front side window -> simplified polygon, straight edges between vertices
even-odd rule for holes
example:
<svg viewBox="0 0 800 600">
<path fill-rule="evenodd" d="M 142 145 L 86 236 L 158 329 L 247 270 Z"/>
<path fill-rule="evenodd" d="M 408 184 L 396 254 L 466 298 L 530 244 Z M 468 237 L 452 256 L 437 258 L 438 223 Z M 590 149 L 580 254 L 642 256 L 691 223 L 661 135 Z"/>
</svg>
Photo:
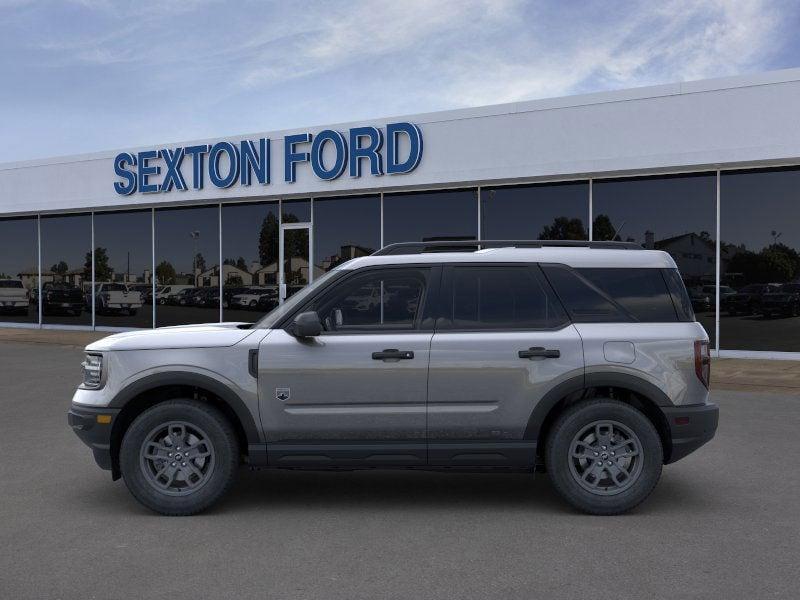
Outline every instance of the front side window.
<svg viewBox="0 0 800 600">
<path fill-rule="evenodd" d="M 566 315 L 557 300 L 546 287 L 532 268 L 528 266 L 497 267 L 455 267 L 452 271 L 452 291 L 446 316 L 446 325 L 455 330 L 494 329 L 516 329 L 520 330 L 553 328 L 567 323 Z"/>
<path fill-rule="evenodd" d="M 402 330 L 413 330 L 418 326 L 427 284 L 429 269 L 416 268 L 410 269 L 398 269 L 384 269 L 350 277 L 336 286 L 313 303 L 307 310 L 316 310 L 326 332 Z"/>
</svg>

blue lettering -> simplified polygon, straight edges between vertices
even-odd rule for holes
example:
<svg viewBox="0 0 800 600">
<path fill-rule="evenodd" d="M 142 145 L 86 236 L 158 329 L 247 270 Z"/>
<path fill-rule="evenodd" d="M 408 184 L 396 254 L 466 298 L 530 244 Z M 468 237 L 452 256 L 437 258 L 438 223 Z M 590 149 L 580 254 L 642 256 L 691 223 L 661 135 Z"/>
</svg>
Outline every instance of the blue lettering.
<svg viewBox="0 0 800 600">
<path fill-rule="evenodd" d="M 186 182 L 180 169 L 182 161 L 184 157 L 184 148 L 178 148 L 174 150 L 164 149 L 160 150 L 159 154 L 165 162 L 166 168 L 166 172 L 160 188 L 162 192 L 168 192 L 172 190 L 173 186 L 180 190 L 185 191 L 187 188 Z"/>
<path fill-rule="evenodd" d="M 371 174 L 376 176 L 383 175 L 382 157 L 380 153 L 383 145 L 383 135 L 381 130 L 374 127 L 359 127 L 350 130 L 350 150 L 349 173 L 350 177 L 361 177 L 361 159 L 367 158 L 369 161 Z M 362 147 L 360 142 L 364 138 L 369 138 L 369 144 Z"/>
<path fill-rule="evenodd" d="M 149 183 L 149 176 L 160 174 L 161 170 L 160 166 L 149 165 L 149 161 L 158 158 L 158 153 L 154 150 L 138 152 L 138 169 L 139 191 L 143 193 L 153 193 L 158 192 L 160 188 L 158 184 L 153 184 Z"/>
<path fill-rule="evenodd" d="M 387 166 L 386 170 L 388 174 L 397 174 L 410 172 L 416 168 L 421 160 L 423 149 L 422 135 L 419 127 L 413 124 L 405 122 L 387 124 L 387 136 L 388 140 L 387 153 Z M 409 155 L 405 161 L 401 163 L 397 162 L 399 139 L 400 134 L 406 135 L 409 139 L 410 147 Z"/>
<path fill-rule="evenodd" d="M 263 138 L 259 140 L 259 152 L 256 151 L 254 143 L 249 140 L 242 140 L 240 146 L 240 184 L 249 186 L 251 184 L 252 174 L 255 174 L 257 181 L 262 184 L 270 184 L 270 140 Z"/>
<path fill-rule="evenodd" d="M 230 187 L 237 179 L 239 174 L 239 155 L 238 148 L 229 142 L 219 142 L 212 147 L 209 153 L 208 164 L 210 181 L 217 187 L 222 188 Z M 220 159 L 223 152 L 227 154 L 229 159 L 229 169 L 228 174 L 223 178 L 220 173 Z"/>
<path fill-rule="evenodd" d="M 205 144 L 197 145 L 184 148 L 185 155 L 192 155 L 193 171 L 193 189 L 200 190 L 204 188 L 204 171 L 203 166 L 204 160 L 204 156 L 209 150 L 209 145 Z"/>
<path fill-rule="evenodd" d="M 136 173 L 128 170 L 124 167 L 127 165 L 136 166 L 137 164 L 136 157 L 129 153 L 121 153 L 116 156 L 114 163 L 114 169 L 116 174 L 123 179 L 127 183 L 119 182 L 114 182 L 114 188 L 117 194 L 124 195 L 129 195 L 136 191 L 137 183 Z"/>
<path fill-rule="evenodd" d="M 347 146 L 344 138 L 341 133 L 331 130 L 324 130 L 315 136 L 312 146 L 311 153 L 311 160 L 312 168 L 316 176 L 323 180 L 332 180 L 338 178 L 343 172 L 347 163 Z M 334 146 L 335 150 L 335 160 L 331 169 L 326 169 L 323 160 L 324 147 L 327 142 L 331 142 Z"/>
<path fill-rule="evenodd" d="M 311 140 L 311 135 L 308 133 L 285 136 L 284 141 L 284 177 L 286 182 L 294 183 L 296 180 L 296 162 L 308 162 L 310 157 L 309 152 L 295 152 L 295 145 L 302 143 L 309 143 Z"/>
</svg>

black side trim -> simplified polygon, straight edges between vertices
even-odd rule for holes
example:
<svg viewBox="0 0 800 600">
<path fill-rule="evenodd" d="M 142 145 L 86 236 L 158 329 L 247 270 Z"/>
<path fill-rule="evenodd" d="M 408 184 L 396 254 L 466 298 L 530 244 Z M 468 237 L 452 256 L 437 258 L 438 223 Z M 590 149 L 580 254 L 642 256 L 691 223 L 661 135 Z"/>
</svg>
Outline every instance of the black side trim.
<svg viewBox="0 0 800 600">
<path fill-rule="evenodd" d="M 523 436 L 523 440 L 538 440 L 540 430 L 547 416 L 553 407 L 563 398 L 569 395 L 582 390 L 585 388 L 584 382 L 585 378 L 581 375 L 572 378 L 561 383 L 552 389 L 546 394 L 542 398 L 535 406 L 530 416 L 525 430 Z"/>
<path fill-rule="evenodd" d="M 259 351 L 256 347 L 256 349 L 250 349 L 248 355 L 248 372 L 252 377 L 257 379 L 258 373 L 258 359 Z"/>
<path fill-rule="evenodd" d="M 424 467 L 427 463 L 427 443 L 423 440 L 411 442 L 385 441 L 344 441 L 340 442 L 307 440 L 299 443 L 289 442 L 267 444 L 268 463 L 272 467 L 311 468 L 365 468 L 390 466 L 399 467 Z"/>
<path fill-rule="evenodd" d="M 199 374 L 186 372 L 171 372 L 150 375 L 136 381 L 119 392 L 110 403 L 109 407 L 122 408 L 129 401 L 140 394 L 152 389 L 164 386 L 187 386 L 198 387 L 208 390 L 223 400 L 235 413 L 245 433 L 247 444 L 253 444 L 262 442 L 261 435 L 251 412 L 242 399 L 225 385 L 207 376 Z"/>
<path fill-rule="evenodd" d="M 456 467 L 509 467 L 533 469 L 536 459 L 536 442 L 529 440 L 512 440 L 508 441 L 492 440 L 431 440 L 428 447 L 429 465 L 433 467 L 445 466 Z"/>
<path fill-rule="evenodd" d="M 110 443 L 112 429 L 120 410 L 116 409 L 72 405 L 67 414 L 68 423 L 82 442 L 92 449 L 95 461 L 103 470 L 112 470 Z M 97 423 L 97 415 L 111 415 L 111 422 L 105 424 Z"/>
<path fill-rule="evenodd" d="M 681 406 L 663 409 L 669 426 L 672 445 L 672 450 L 665 464 L 673 463 L 693 452 L 713 438 L 716 432 L 718 424 L 719 412 L 717 405 L 710 403 L 705 405 L 687 406 Z"/>
<path fill-rule="evenodd" d="M 620 373 L 591 373 L 585 375 L 585 385 L 587 388 L 592 387 L 622 387 L 630 390 L 645 397 L 659 406 L 668 407 L 672 407 L 673 403 L 666 394 L 657 387 L 649 382 L 638 377 L 632 375 Z"/>
<path fill-rule="evenodd" d="M 564 382 L 549 391 L 535 406 L 529 419 L 523 438 L 527 440 L 538 440 L 541 427 L 550 411 L 562 398 L 585 389 L 595 387 L 620 387 L 628 389 L 646 398 L 660 407 L 672 407 L 673 405 L 669 398 L 659 388 L 648 382 L 635 376 L 617 373 L 594 373 L 575 377 Z"/>
</svg>

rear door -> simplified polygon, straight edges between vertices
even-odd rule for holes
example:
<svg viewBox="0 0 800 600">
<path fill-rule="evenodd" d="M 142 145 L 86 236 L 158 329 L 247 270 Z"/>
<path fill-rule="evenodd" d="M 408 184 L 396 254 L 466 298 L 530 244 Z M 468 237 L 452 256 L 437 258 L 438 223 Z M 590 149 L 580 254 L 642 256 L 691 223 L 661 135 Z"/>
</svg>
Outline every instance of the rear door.
<svg viewBox="0 0 800 600">
<path fill-rule="evenodd" d="M 527 439 L 526 429 L 534 407 L 544 394 L 560 383 L 583 375 L 584 364 L 581 339 L 537 266 L 524 264 L 494 265 L 449 265 L 444 272 L 437 329 L 432 341 L 429 375 L 428 418 L 429 461 L 432 466 L 533 466 L 535 459 L 535 440 Z"/>
</svg>

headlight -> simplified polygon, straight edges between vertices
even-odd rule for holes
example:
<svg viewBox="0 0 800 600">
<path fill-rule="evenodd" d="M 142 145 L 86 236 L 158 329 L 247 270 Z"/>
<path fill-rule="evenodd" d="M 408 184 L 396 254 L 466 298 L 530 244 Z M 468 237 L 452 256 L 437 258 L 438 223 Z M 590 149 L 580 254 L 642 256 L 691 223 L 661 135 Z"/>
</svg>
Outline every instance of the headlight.
<svg viewBox="0 0 800 600">
<path fill-rule="evenodd" d="M 86 354 L 84 362 L 82 363 L 83 377 L 83 386 L 90 389 L 97 389 L 101 387 L 102 371 L 102 355 L 92 354 Z"/>
</svg>

